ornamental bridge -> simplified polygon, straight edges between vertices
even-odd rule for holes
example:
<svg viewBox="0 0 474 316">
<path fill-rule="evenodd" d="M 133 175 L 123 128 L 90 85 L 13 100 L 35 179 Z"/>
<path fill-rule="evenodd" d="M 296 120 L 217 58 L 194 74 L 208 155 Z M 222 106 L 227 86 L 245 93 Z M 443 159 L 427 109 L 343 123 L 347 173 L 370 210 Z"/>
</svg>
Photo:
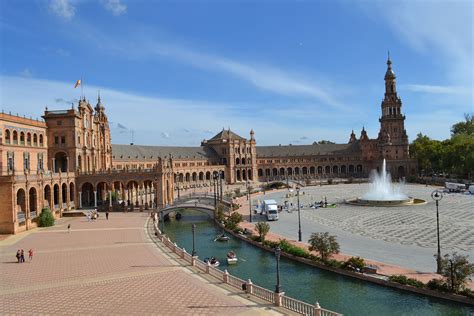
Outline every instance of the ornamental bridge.
<svg viewBox="0 0 474 316">
<path fill-rule="evenodd" d="M 184 208 L 189 209 L 193 209 L 205 213 L 212 218 L 216 217 L 215 216 L 215 201 L 217 201 L 213 195 L 205 194 L 192 194 L 190 195 L 182 196 L 179 198 L 174 200 L 173 205 L 168 205 L 158 211 L 162 215 L 160 216 L 165 216 L 173 212 Z M 230 209 L 232 203 L 231 199 L 225 198 L 218 201 L 223 204 L 226 210 Z"/>
</svg>

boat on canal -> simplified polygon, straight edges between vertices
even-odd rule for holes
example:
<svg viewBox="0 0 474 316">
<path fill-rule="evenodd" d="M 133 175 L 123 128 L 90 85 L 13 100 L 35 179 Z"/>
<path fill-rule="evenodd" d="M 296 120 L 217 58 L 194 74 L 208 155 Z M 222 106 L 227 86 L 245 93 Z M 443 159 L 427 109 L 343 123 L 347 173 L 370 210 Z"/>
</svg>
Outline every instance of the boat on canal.
<svg viewBox="0 0 474 316">
<path fill-rule="evenodd" d="M 215 257 L 210 257 L 212 258 L 205 258 L 204 261 L 207 265 L 208 262 L 212 267 L 217 267 L 221 264 L 220 263 Z"/>
<path fill-rule="evenodd" d="M 233 264 L 237 264 L 238 260 L 238 259 L 234 251 L 230 251 L 227 255 L 227 262 L 229 265 Z"/>
</svg>

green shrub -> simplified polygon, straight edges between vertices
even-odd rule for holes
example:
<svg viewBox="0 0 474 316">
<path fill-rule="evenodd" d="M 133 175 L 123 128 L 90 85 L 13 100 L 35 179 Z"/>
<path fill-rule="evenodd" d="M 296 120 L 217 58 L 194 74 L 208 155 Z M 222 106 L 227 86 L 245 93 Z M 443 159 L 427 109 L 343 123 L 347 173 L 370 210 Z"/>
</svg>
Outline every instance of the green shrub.
<svg viewBox="0 0 474 316">
<path fill-rule="evenodd" d="M 337 268 L 342 268 L 343 266 L 343 262 L 339 261 L 335 259 L 329 259 L 325 261 L 322 261 L 324 264 L 330 267 Z"/>
<path fill-rule="evenodd" d="M 275 189 L 285 188 L 288 186 L 285 183 L 277 181 L 278 182 L 274 182 L 263 185 L 263 189 L 266 191 L 272 190 Z"/>
<path fill-rule="evenodd" d="M 449 288 L 446 283 L 442 280 L 438 279 L 433 279 L 429 281 L 426 286 L 430 289 L 435 290 L 437 290 L 443 292 L 449 292 Z"/>
<path fill-rule="evenodd" d="M 468 288 L 466 288 L 462 290 L 459 294 L 469 297 L 474 298 L 474 291 L 473 291 Z"/>
<path fill-rule="evenodd" d="M 365 266 L 365 262 L 363 258 L 359 257 L 352 257 L 348 259 L 342 264 L 342 266 L 344 269 L 353 270 L 358 270 L 356 269 L 362 270 L 364 267 Z"/>
<path fill-rule="evenodd" d="M 285 239 L 281 240 L 280 239 L 279 246 L 282 251 L 295 256 L 300 257 L 308 258 L 310 256 L 309 252 L 305 249 L 300 247 L 295 246 L 290 243 Z"/>
<path fill-rule="evenodd" d="M 41 213 L 38 220 L 38 225 L 41 227 L 49 227 L 54 225 L 55 221 L 54 217 L 49 208 L 43 208 L 41 211 Z"/>
<path fill-rule="evenodd" d="M 407 278 L 406 276 L 402 275 L 391 275 L 393 276 L 389 276 L 388 280 L 392 282 L 401 283 L 399 284 L 407 285 L 419 288 L 424 288 L 425 286 L 426 285 L 422 282 L 412 278 Z"/>
<path fill-rule="evenodd" d="M 242 220 L 243 219 L 241 214 L 237 212 L 233 212 L 224 222 L 225 227 L 231 230 L 235 230 L 238 226 L 238 225 Z"/>
<path fill-rule="evenodd" d="M 270 248 L 277 248 L 275 247 L 279 246 L 279 242 L 264 240 L 262 244 L 265 246 L 269 247 Z M 257 238 L 259 238 L 258 235 Z"/>
<path fill-rule="evenodd" d="M 254 241 L 259 242 L 261 241 L 259 236 L 253 235 L 252 235 L 248 237 L 249 239 Z"/>
</svg>

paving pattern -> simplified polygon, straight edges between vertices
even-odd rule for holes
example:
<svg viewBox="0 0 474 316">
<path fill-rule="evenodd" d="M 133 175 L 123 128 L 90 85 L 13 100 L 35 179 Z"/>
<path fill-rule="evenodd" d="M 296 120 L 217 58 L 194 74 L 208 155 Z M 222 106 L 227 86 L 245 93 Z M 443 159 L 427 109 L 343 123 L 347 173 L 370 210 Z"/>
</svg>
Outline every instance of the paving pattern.
<svg viewBox="0 0 474 316">
<path fill-rule="evenodd" d="M 419 185 L 405 185 L 405 192 L 410 196 L 428 201 L 425 205 L 390 207 L 375 207 L 355 206 L 344 204 L 344 200 L 362 196 L 368 189 L 368 184 L 339 184 L 333 185 L 303 187 L 300 192 L 300 201 L 304 206 L 301 211 L 301 223 L 304 241 L 308 240 L 312 232 L 327 231 L 337 236 L 341 247 L 341 252 L 425 272 L 434 272 L 436 262 L 433 257 L 437 249 L 436 210 L 435 202 L 431 198 L 431 192 L 439 187 Z M 455 251 L 468 255 L 470 260 L 474 260 L 474 196 L 456 193 L 445 194 L 439 205 L 441 254 Z M 252 204 L 256 206 L 257 200 L 274 199 L 279 202 L 287 200 L 295 206 L 295 211 L 290 213 L 284 212 L 280 213 L 280 221 L 270 222 L 271 231 L 291 240 L 297 239 L 298 217 L 296 210 L 297 197 L 286 198 L 287 190 L 254 195 Z M 328 203 L 338 203 L 336 208 L 311 209 L 307 207 L 312 202 L 324 200 L 326 196 Z M 248 206 L 245 199 L 240 202 L 246 205 L 242 209 L 242 214 L 248 219 Z M 255 216 L 254 221 L 265 220 L 263 216 Z"/>
<path fill-rule="evenodd" d="M 249 301 L 239 294 L 214 285 L 171 259 L 150 240 L 144 226 L 148 215 L 143 213 L 111 213 L 109 222 L 102 217 L 90 224 L 85 218 L 63 218 L 52 228 L 34 230 L 0 241 L 0 315 L 25 314 L 64 314 L 177 315 L 221 315 L 226 313 L 247 315 L 278 314 L 275 310 L 265 305 Z M 15 257 L 16 249 L 24 249 L 26 254 L 31 247 L 34 251 L 33 260 L 18 264 Z M 66 227 L 70 223 L 72 228 L 69 234 Z"/>
</svg>

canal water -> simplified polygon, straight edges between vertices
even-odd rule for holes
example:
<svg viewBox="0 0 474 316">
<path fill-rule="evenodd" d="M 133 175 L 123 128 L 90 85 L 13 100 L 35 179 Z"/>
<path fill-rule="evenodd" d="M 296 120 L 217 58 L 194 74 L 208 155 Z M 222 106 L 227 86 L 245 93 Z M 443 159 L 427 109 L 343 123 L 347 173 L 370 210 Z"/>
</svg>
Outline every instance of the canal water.
<svg viewBox="0 0 474 316">
<path fill-rule="evenodd" d="M 282 290 L 289 296 L 313 304 L 317 301 L 325 308 L 348 315 L 474 315 L 474 309 L 466 306 L 381 286 L 339 275 L 287 259 L 282 257 L 280 263 L 280 277 Z M 197 255 L 202 259 L 215 256 L 220 262 L 219 270 L 227 269 L 231 274 L 244 280 L 251 279 L 253 283 L 274 291 L 276 283 L 276 263 L 274 254 L 255 247 L 245 242 L 233 237 L 227 242 L 214 241 L 215 236 L 222 231 L 212 222 L 208 216 L 193 210 L 181 211 L 183 216 L 180 221 L 165 222 L 164 233 L 181 247 L 185 248 L 190 253 L 192 249 L 192 223 L 196 224 L 195 242 Z M 235 251 L 239 259 L 238 264 L 229 266 L 225 259 L 227 253 L 231 250 Z"/>
</svg>

